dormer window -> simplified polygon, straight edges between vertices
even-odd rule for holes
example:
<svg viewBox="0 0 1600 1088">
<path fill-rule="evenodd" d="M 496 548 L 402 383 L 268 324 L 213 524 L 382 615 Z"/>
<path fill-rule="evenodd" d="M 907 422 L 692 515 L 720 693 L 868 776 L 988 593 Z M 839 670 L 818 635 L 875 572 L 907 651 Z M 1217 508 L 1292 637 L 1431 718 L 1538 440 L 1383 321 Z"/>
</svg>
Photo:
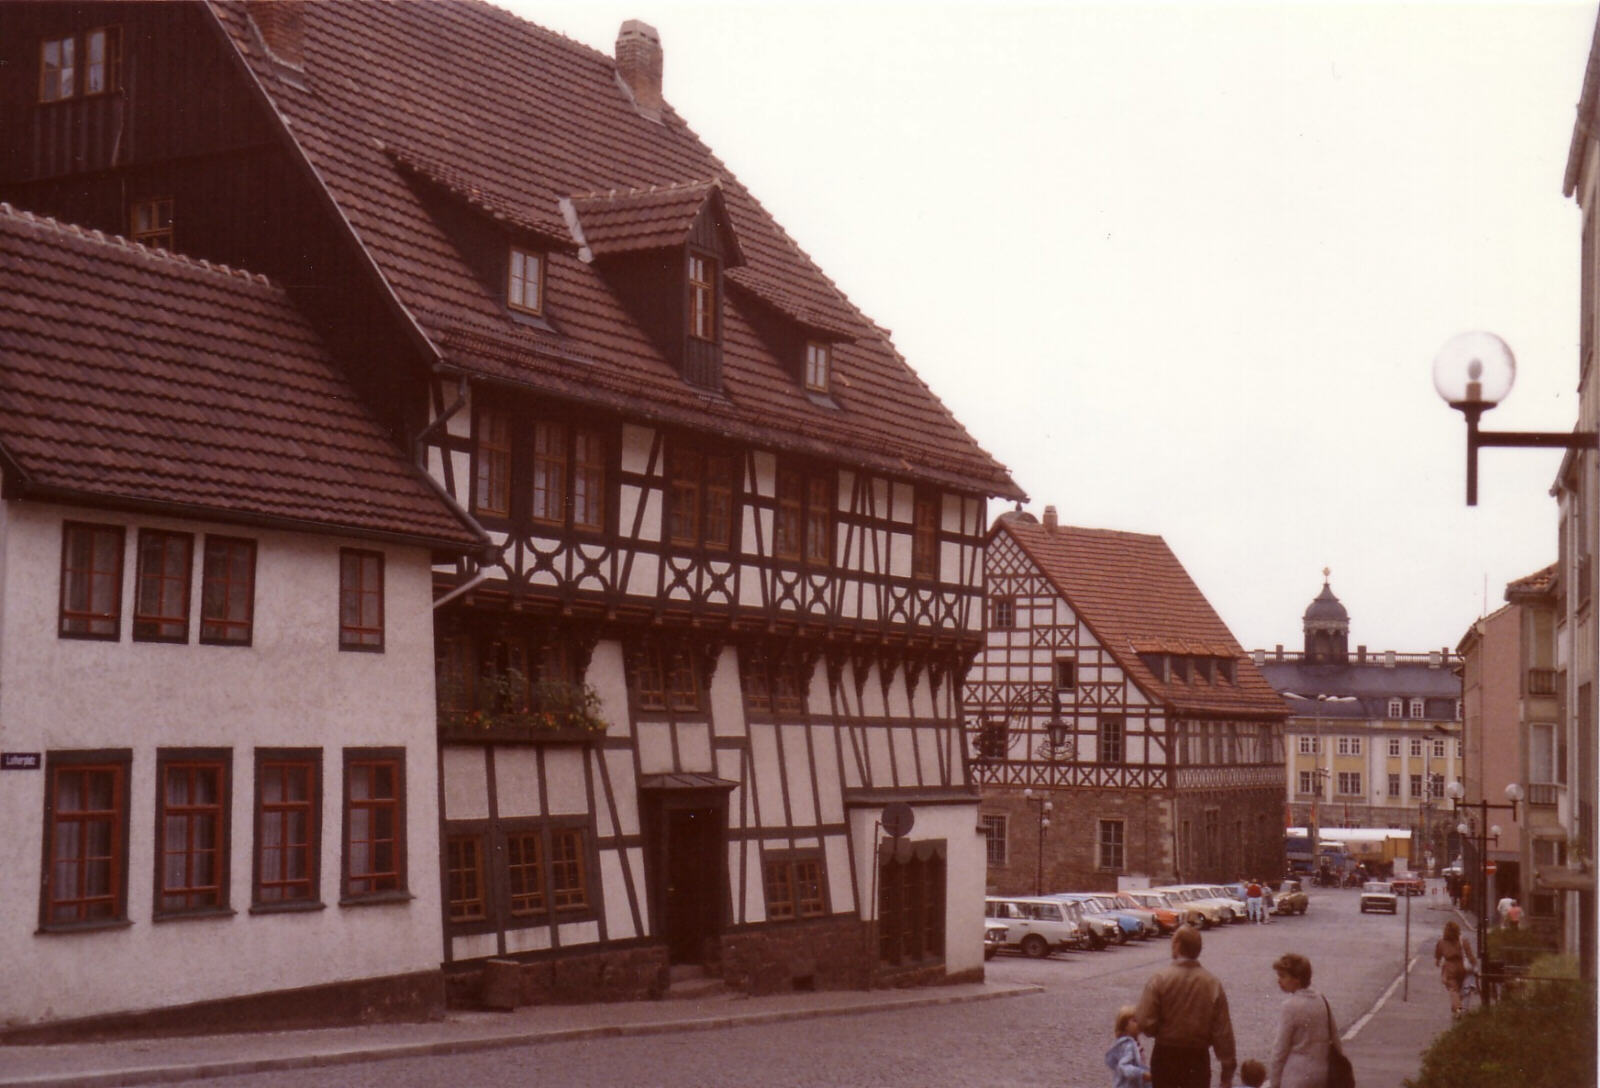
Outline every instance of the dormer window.
<svg viewBox="0 0 1600 1088">
<path fill-rule="evenodd" d="M 542 314 L 543 304 L 545 259 L 543 254 L 512 246 L 509 255 L 507 285 L 507 304 L 512 310 L 537 315 Z"/>
<path fill-rule="evenodd" d="M 689 303 L 689 334 L 696 339 L 712 342 L 717 340 L 717 265 L 713 259 L 691 252 L 688 259 Z"/>
<path fill-rule="evenodd" d="M 134 202 L 130 209 L 130 234 L 133 241 L 155 248 L 167 250 L 173 249 L 174 234 L 173 225 L 173 198 L 154 198 Z"/>
<path fill-rule="evenodd" d="M 831 348 L 828 343 L 816 341 L 808 341 L 806 345 L 805 370 L 805 388 L 811 392 L 828 393 L 831 370 Z"/>
<path fill-rule="evenodd" d="M 42 41 L 40 45 L 39 101 L 45 103 L 101 94 L 117 89 L 120 52 L 120 33 L 117 27 L 94 29 L 80 35 L 71 35 Z"/>
</svg>

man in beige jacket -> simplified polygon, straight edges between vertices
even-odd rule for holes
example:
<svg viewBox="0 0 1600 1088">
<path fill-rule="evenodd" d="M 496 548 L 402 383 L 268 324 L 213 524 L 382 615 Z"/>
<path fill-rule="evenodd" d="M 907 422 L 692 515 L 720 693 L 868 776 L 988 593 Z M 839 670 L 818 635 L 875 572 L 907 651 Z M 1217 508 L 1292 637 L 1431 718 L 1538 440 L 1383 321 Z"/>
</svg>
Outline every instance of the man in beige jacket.
<svg viewBox="0 0 1600 1088">
<path fill-rule="evenodd" d="M 1226 994 L 1219 980 L 1199 964 L 1202 941 L 1198 929 L 1184 925 L 1175 932 L 1172 943 L 1172 962 L 1149 979 L 1136 1009 L 1140 1030 L 1155 1041 L 1151 1058 L 1152 1088 L 1210 1088 L 1209 1052 L 1214 1049 L 1220 1064 L 1220 1088 L 1231 1088 L 1235 1069 L 1235 1046 Z"/>
</svg>

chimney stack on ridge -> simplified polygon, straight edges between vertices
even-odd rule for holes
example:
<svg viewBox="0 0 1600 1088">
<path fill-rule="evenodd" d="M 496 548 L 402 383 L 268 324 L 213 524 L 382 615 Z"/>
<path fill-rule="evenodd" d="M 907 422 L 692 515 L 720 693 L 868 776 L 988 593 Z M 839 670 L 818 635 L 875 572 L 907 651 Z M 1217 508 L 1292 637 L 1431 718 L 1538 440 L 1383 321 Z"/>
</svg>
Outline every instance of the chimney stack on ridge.
<svg viewBox="0 0 1600 1088">
<path fill-rule="evenodd" d="M 1052 505 L 1048 505 L 1044 508 L 1043 517 L 1043 524 L 1047 531 L 1055 532 L 1058 527 L 1058 516 L 1056 507 Z"/>
<path fill-rule="evenodd" d="M 663 53 L 659 35 L 655 28 L 639 20 L 629 19 L 621 25 L 615 48 L 616 71 L 621 82 L 641 114 L 651 120 L 660 122 L 662 102 Z"/>
</svg>

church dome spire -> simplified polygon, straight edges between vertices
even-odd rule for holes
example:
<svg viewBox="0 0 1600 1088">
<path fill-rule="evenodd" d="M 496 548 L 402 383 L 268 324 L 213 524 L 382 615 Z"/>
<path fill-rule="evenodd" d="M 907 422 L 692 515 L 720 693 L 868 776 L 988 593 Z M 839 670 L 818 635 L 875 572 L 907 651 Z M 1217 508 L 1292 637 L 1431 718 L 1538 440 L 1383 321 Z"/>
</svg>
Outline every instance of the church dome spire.
<svg viewBox="0 0 1600 1088">
<path fill-rule="evenodd" d="M 1345 663 L 1348 659 L 1349 614 L 1332 590 L 1330 581 L 1331 569 L 1324 567 L 1324 584 L 1321 591 L 1306 609 L 1303 618 L 1305 645 L 1304 658 L 1309 663 Z"/>
</svg>

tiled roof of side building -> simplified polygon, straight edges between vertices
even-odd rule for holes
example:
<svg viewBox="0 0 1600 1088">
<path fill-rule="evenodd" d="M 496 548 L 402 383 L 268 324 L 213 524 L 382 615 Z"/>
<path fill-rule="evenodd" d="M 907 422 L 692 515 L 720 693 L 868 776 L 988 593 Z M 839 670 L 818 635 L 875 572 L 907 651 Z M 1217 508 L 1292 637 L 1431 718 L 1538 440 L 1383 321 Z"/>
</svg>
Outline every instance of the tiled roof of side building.
<svg viewBox="0 0 1600 1088">
<path fill-rule="evenodd" d="M 1319 694 L 1356 697 L 1379 702 L 1362 705 L 1382 714 L 1381 702 L 1389 698 L 1434 697 L 1459 697 L 1462 683 L 1449 664 L 1431 665 L 1424 662 L 1408 662 L 1386 665 L 1381 655 L 1370 657 L 1365 663 L 1325 664 L 1267 660 L 1260 669 L 1277 690 L 1294 692 L 1313 698 Z M 1336 704 L 1324 703 L 1323 714 L 1334 714 Z M 1353 712 L 1339 712 L 1346 716 L 1354 716 Z"/>
<path fill-rule="evenodd" d="M 1019 518 L 1002 518 L 996 531 L 1008 531 L 1128 675 L 1151 696 L 1186 714 L 1285 718 L 1289 708 L 1243 650 L 1167 544 L 1160 536 L 1118 531 L 1043 525 Z M 1235 663 L 1235 682 L 1169 681 L 1158 679 L 1139 656 L 1143 651 L 1231 658 Z"/>
<path fill-rule="evenodd" d="M 460 552 L 483 543 L 404 457 L 344 380 L 321 341 L 280 288 L 263 279 L 0 206 L 0 392 L 0 451 L 12 482 L 25 494 L 47 499 L 160 509 L 174 514 L 399 540 Z"/>
<path fill-rule="evenodd" d="M 267 52 L 240 0 L 210 0 L 210 7 L 387 283 L 447 365 L 570 400 L 598 399 L 617 409 L 717 433 L 757 432 L 765 445 L 784 451 L 825 445 L 835 457 L 890 472 L 1004 497 L 1024 497 L 1004 467 L 983 450 L 895 350 L 886 333 L 861 314 L 669 107 L 657 122 L 643 117 L 619 82 L 613 58 L 477 0 L 390 4 L 310 3 L 304 5 L 303 68 L 286 70 Z M 714 397 L 684 381 L 595 266 L 554 246 L 547 262 L 546 317 L 565 347 L 553 352 L 524 352 L 522 330 L 429 211 L 442 184 L 509 227 L 562 220 L 562 201 L 591 202 L 578 222 L 611 245 L 657 244 L 681 225 L 677 197 L 692 198 L 715 182 L 750 290 L 730 297 L 722 309 L 722 391 Z M 743 309 L 774 301 L 836 338 L 831 400 L 810 398 Z M 650 193 L 668 204 L 643 238 L 626 238 L 598 205 L 610 193 Z M 459 353 L 450 346 L 460 328 L 470 329 L 475 352 Z M 566 370 L 573 359 L 586 360 L 580 382 Z M 625 211 L 619 194 L 610 212 Z"/>
</svg>

